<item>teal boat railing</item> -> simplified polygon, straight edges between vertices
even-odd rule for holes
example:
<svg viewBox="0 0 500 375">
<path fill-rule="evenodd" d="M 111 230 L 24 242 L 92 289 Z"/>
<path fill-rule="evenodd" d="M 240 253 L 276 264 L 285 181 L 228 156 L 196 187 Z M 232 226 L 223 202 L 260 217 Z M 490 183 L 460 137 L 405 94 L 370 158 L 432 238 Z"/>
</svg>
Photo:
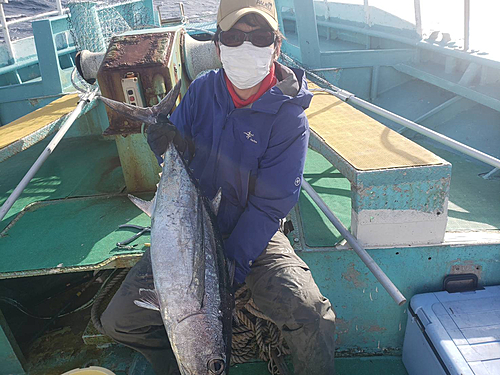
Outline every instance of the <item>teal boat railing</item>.
<svg viewBox="0 0 500 375">
<path fill-rule="evenodd" d="M 11 49 L 11 52 L 6 52 L 4 47 L 0 52 L 0 83 L 0 126 L 8 123 L 30 112 L 47 104 L 51 101 L 69 91 L 73 91 L 71 81 L 71 74 L 74 67 L 74 60 L 76 52 L 80 47 L 74 39 L 78 28 L 89 31 L 84 25 L 79 25 L 72 20 L 71 14 L 64 14 L 68 11 L 58 6 L 58 10 L 49 13 L 56 15 L 47 19 L 37 19 L 42 16 L 47 17 L 48 13 L 22 19 L 21 21 L 32 20 L 33 36 L 12 42 L 10 37 L 4 37 L 7 49 Z M 142 23 L 147 22 L 149 26 L 159 26 L 158 18 L 153 7 L 153 0 L 135 0 L 121 3 L 97 7 L 97 13 L 100 18 L 111 12 L 118 18 L 122 19 L 129 29 L 143 27 Z M 9 21 L 2 31 L 8 33 L 8 25 L 19 20 Z M 112 25 L 112 19 L 103 23 L 108 27 Z M 5 53 L 9 53 L 10 59 L 5 58 Z M 0 8 L 4 5 L 0 2 Z"/>
</svg>

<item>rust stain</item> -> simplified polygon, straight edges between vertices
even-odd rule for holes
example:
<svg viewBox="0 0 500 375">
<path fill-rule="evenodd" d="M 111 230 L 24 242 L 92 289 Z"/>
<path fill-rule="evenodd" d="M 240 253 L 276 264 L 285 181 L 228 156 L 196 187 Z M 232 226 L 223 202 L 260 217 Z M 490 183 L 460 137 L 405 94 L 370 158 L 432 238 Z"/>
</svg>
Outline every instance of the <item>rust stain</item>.
<svg viewBox="0 0 500 375">
<path fill-rule="evenodd" d="M 113 37 L 97 76 L 102 95 L 111 99 L 121 102 L 125 102 L 125 96 L 123 92 L 121 79 L 126 77 L 137 78 L 137 82 L 142 89 L 142 96 L 144 100 L 144 106 L 158 102 L 158 93 L 154 90 L 155 84 L 155 77 L 163 78 L 166 92 L 171 88 L 170 78 L 173 74 L 171 63 L 174 50 L 175 31 L 167 32 Z M 130 120 L 106 107 L 110 125 L 105 131 L 104 135 L 126 135 L 140 133 L 142 122 L 135 120 Z"/>
<path fill-rule="evenodd" d="M 387 330 L 386 328 L 381 327 L 377 325 L 374 325 L 369 327 L 368 332 L 383 332 Z"/>
<path fill-rule="evenodd" d="M 365 286 L 365 283 L 361 281 L 357 278 L 362 274 L 354 268 L 354 263 L 351 263 L 347 269 L 346 272 L 342 273 L 342 278 L 343 278 L 348 281 L 353 283 L 355 287 L 359 288 Z"/>
<path fill-rule="evenodd" d="M 340 318 L 336 318 L 335 323 L 335 332 L 337 335 L 336 341 L 336 345 L 338 346 L 342 344 L 342 338 L 349 333 L 351 325 L 351 322 Z"/>
</svg>

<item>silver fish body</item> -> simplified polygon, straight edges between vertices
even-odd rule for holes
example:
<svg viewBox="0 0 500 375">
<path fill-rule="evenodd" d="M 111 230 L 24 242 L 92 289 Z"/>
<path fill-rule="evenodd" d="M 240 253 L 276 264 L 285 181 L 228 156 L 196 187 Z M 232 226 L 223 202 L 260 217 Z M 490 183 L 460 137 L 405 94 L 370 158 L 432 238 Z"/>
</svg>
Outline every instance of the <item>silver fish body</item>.
<svg viewBox="0 0 500 375">
<path fill-rule="evenodd" d="M 223 252 L 222 240 L 214 224 L 214 214 L 209 202 L 199 192 L 175 147 L 171 144 L 167 150 L 161 178 L 156 195 L 152 218 L 151 235 L 151 257 L 155 288 L 158 297 L 161 315 L 182 375 L 228 374 L 231 340 L 231 326 L 232 300 L 228 270 Z"/>
<path fill-rule="evenodd" d="M 165 153 L 161 177 L 155 197 L 150 203 L 129 195 L 131 201 L 152 218 L 151 233 L 151 258 L 155 290 L 140 290 L 142 298 L 134 302 L 139 306 L 159 310 L 182 375 L 217 375 L 228 374 L 230 365 L 233 298 L 228 266 L 223 249 L 223 242 L 216 226 L 216 212 L 221 193 L 211 203 L 200 193 L 184 161 L 172 142 Z M 118 102 L 105 98 L 101 98 L 106 105 L 130 119 L 146 122 L 152 124 L 161 122 L 162 115 L 167 115 L 171 111 L 179 94 L 181 85 L 180 80 L 160 103 L 153 107 L 141 108 Z"/>
</svg>

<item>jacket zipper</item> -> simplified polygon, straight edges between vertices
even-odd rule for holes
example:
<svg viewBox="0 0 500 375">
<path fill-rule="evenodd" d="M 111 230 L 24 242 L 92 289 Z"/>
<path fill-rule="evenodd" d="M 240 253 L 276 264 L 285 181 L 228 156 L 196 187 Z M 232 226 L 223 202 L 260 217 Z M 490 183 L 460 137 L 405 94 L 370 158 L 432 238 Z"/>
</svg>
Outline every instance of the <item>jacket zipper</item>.
<svg viewBox="0 0 500 375">
<path fill-rule="evenodd" d="M 219 165 L 220 157 L 220 152 L 221 140 L 224 129 L 225 130 L 228 119 L 231 115 L 236 109 L 237 108 L 233 108 L 226 116 L 225 121 L 224 123 L 219 137 L 217 151 L 216 162 L 214 170 L 214 176 L 213 183 L 216 188 L 216 192 L 218 190 L 217 183 L 217 177 Z"/>
</svg>

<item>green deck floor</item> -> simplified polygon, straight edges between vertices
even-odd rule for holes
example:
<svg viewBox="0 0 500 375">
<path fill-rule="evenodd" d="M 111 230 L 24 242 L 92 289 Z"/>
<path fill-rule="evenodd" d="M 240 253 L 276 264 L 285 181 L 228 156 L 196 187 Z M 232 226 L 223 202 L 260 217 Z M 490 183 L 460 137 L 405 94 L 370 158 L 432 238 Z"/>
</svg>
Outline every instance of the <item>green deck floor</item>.
<svg viewBox="0 0 500 375">
<path fill-rule="evenodd" d="M 105 196 L 120 194 L 125 188 L 124 181 L 114 140 L 107 140 L 97 137 L 65 139 L 48 159 L 0 224 L 0 231 L 4 231 L 0 239 L 0 278 L 12 273 L 19 276 L 41 269 L 79 268 L 103 262 L 113 256 L 126 253 L 136 253 L 143 250 L 142 246 L 134 251 L 126 251 L 115 248 L 116 242 L 129 238 L 133 232 L 129 231 L 117 231 L 118 225 L 128 222 L 141 225 L 149 225 L 149 218 L 134 207 L 125 196 Z M 0 164 L 0 205 L 4 202 L 46 145 L 45 141 L 15 156 Z M 4 230 L 21 211 L 26 206 L 33 203 L 11 227 Z M 145 236 L 135 243 L 149 242 L 149 237 Z"/>
<path fill-rule="evenodd" d="M 351 187 L 350 182 L 335 169 L 330 162 L 321 155 L 313 150 L 309 150 L 307 156 L 304 175 L 304 179 L 308 182 L 329 206 L 345 226 L 349 228 L 351 221 Z M 326 217 L 317 207 L 307 193 L 302 190 L 299 202 L 300 211 L 304 232 L 306 244 L 310 247 L 332 247 L 339 242 L 342 238 L 331 222 Z"/>
<path fill-rule="evenodd" d="M 500 179 L 497 174 L 495 178 L 487 180 L 481 177 L 481 175 L 487 173 L 494 168 L 470 159 L 461 154 L 451 152 L 422 141 L 422 145 L 452 164 L 452 173 L 448 213 L 447 232 L 455 232 L 500 230 Z"/>
<path fill-rule="evenodd" d="M 117 193 L 123 191 L 125 185 L 114 140 L 105 140 L 98 137 L 84 137 L 63 140 L 41 168 L 5 217 L 0 223 L 0 231 L 26 206 L 31 203 L 44 200 L 52 200 L 78 196 L 86 196 Z M 45 140 L 5 161 L 0 164 L 0 205 L 2 205 L 46 146 L 50 140 Z"/>
<path fill-rule="evenodd" d="M 32 271 L 44 269 L 56 270 L 60 268 L 64 268 L 92 266 L 101 263 L 114 256 L 142 252 L 145 246 L 140 245 L 150 241 L 149 235 L 142 236 L 132 244 L 139 244 L 137 250 L 125 250 L 116 248 L 116 243 L 131 237 L 136 231 L 117 229 L 120 224 L 128 223 L 144 226 L 150 226 L 150 218 L 135 207 L 125 195 L 109 197 L 74 198 L 34 204 L 6 233 L 4 237 L 0 239 L 2 262 L 0 262 L 0 276 L 6 277 L 10 273 L 19 272 L 18 277 L 26 273 L 33 275 Z"/>
<path fill-rule="evenodd" d="M 125 188 L 114 142 L 96 138 L 66 139 L 42 168 L 0 225 L 1 230 L 28 204 L 35 202 L 0 238 L 0 247 L 3 260 L 0 264 L 0 277 L 6 277 L 10 272 L 19 275 L 36 270 L 92 266 L 106 261 L 115 255 L 136 254 L 144 250 L 143 245 L 133 250 L 116 249 L 116 243 L 130 237 L 133 232 L 117 230 L 119 224 L 130 223 L 146 226 L 150 224 L 150 219 L 133 206 L 124 195 L 117 195 Z M 448 226 L 447 231 L 499 230 L 500 226 L 500 211 L 493 208 L 500 206 L 500 179 L 485 180 L 478 175 L 489 169 L 451 152 L 427 146 L 433 151 L 453 164 Z M 349 228 L 351 215 L 350 184 L 328 161 L 315 151 L 309 150 L 304 177 L 311 184 L 344 224 Z M 332 247 L 341 240 L 340 235 L 325 216 L 316 207 L 307 194 L 301 193 L 299 205 L 307 247 Z M 4 201 L 44 146 L 40 144 L 2 163 L 0 175 L 0 204 Z M 146 236 L 135 242 L 140 245 L 150 239 Z"/>
</svg>

